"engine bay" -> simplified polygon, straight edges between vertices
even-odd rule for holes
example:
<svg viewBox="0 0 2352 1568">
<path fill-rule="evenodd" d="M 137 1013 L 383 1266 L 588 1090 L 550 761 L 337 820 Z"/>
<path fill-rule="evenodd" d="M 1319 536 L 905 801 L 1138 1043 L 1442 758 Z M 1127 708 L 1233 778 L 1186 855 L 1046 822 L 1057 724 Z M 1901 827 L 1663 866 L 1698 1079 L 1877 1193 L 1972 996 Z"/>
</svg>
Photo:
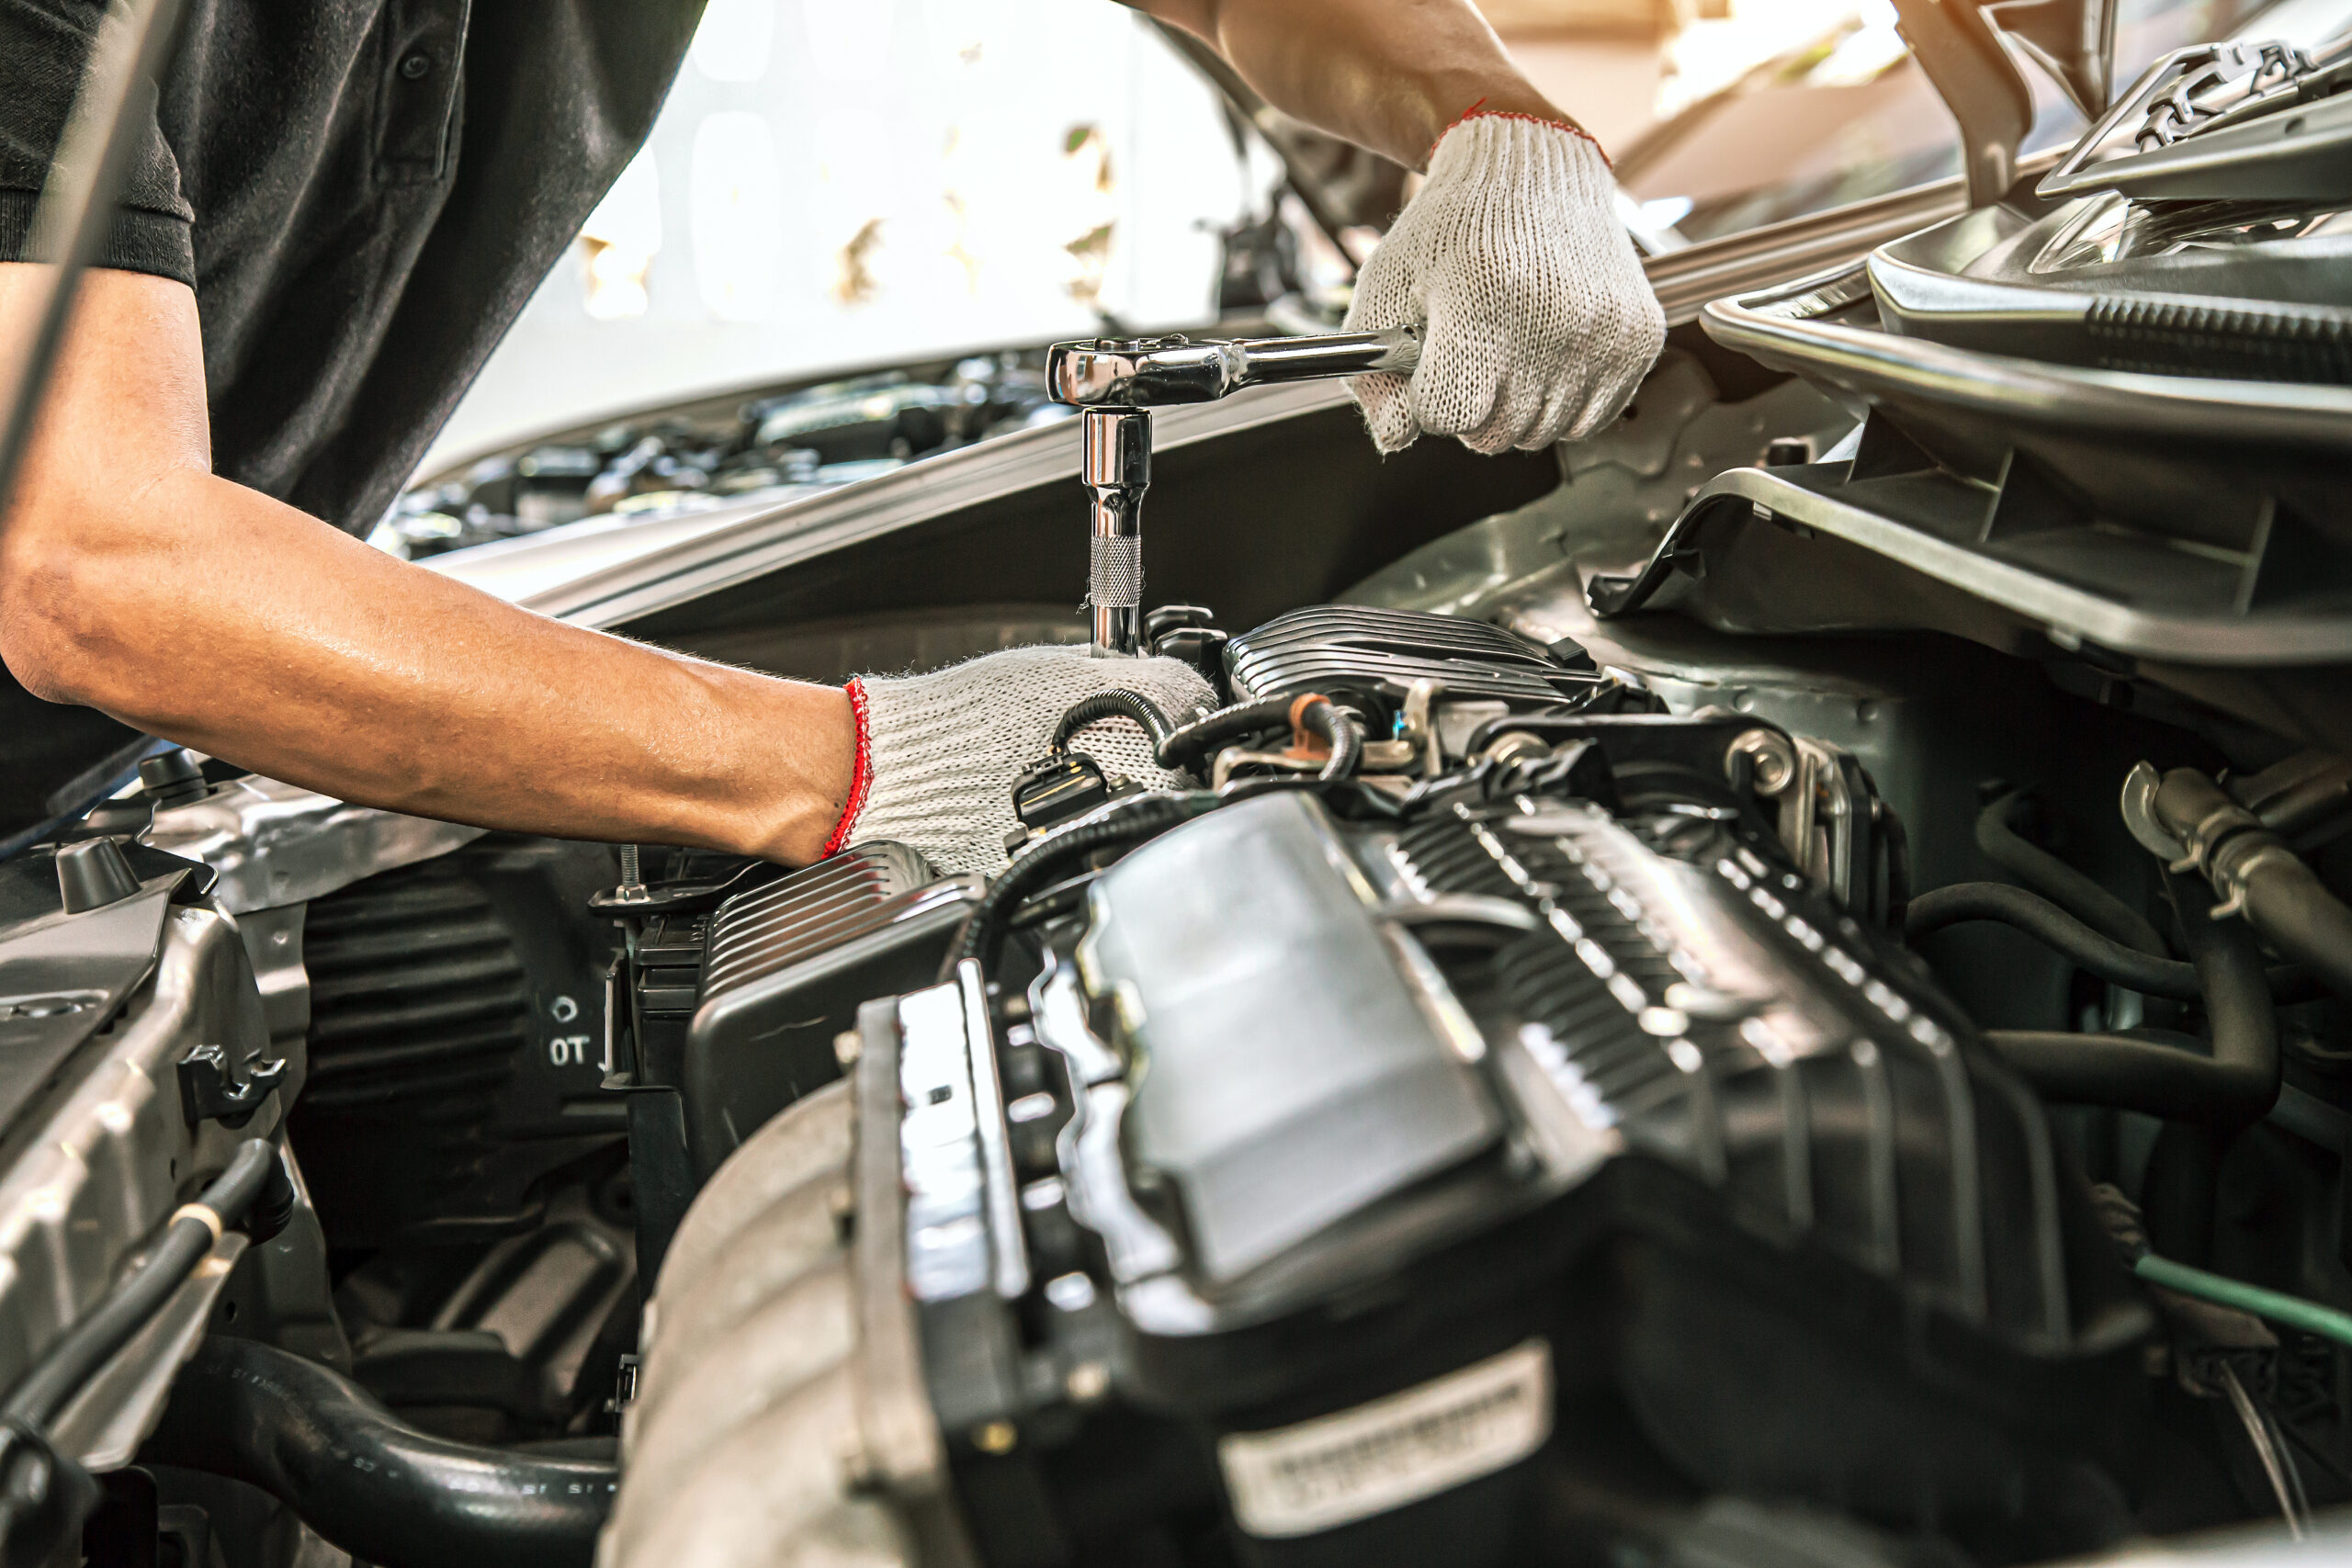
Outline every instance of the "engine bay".
<svg viewBox="0 0 2352 1568">
<path fill-rule="evenodd" d="M 2265 769 L 2064 672 L 1944 637 L 1794 649 L 1717 671 L 1611 638 L 1544 640 L 1545 567 L 1477 618 L 1376 602 L 1306 606 L 1232 635 L 1197 605 L 1146 616 L 1149 649 L 1199 667 L 1220 705 L 1169 715 L 1130 693 L 1081 705 L 1013 791 L 1019 829 L 1001 874 L 936 877 L 913 850 L 875 841 L 800 872 L 695 852 L 562 844 L 415 824 L 174 763 L 19 874 L 119 850 L 230 906 L 265 996 L 290 947 L 301 986 L 225 1065 L 226 1093 L 267 1096 L 271 1058 L 304 1064 L 287 1144 L 301 1163 L 310 1351 L 401 1428 L 447 1442 L 583 1450 L 605 1562 L 791 1560 L 843 1540 L 879 1562 L 1668 1560 L 2040 1562 L 2265 1512 L 2268 1457 L 2294 1444 L 2298 1513 L 2328 1498 L 2348 1429 L 2330 1381 L 2346 1348 L 2135 1283 L 2132 1250 L 2327 1292 L 2290 1264 L 2340 1198 L 2339 1001 L 2211 914 L 2227 890 L 2219 818 L 2322 871 L 2351 804 L 2343 764 L 2285 746 Z M 306 1314 L 283 1282 L 204 1340 L 141 1461 L 184 1509 L 278 1476 L 175 1466 L 218 1431 L 186 1390 L 242 1391 Z M 1089 754 L 1101 726 L 1138 727 L 1196 788 L 1146 791 Z M 1364 601 L 1443 591 L 1447 537 L 1379 574 Z M 293 1529 L 375 1542 L 385 1527 L 311 1506 Z"/>
<path fill-rule="evenodd" d="M 856 1498 L 808 1491 L 804 1513 L 748 1519 L 739 1455 L 820 1443 L 837 1367 L 760 1349 L 826 1292 L 872 1333 L 884 1316 L 921 1369 L 910 1416 L 937 1433 L 889 1490 L 953 1498 L 978 1561 L 1520 1561 L 1673 1544 L 1724 1524 L 1710 1497 L 1804 1499 L 1902 1540 L 1932 1533 L 1988 1562 L 2045 1559 L 2127 1539 L 2152 1404 L 2143 1357 L 2154 1328 L 2059 1122 L 1899 940 L 1913 873 L 1903 830 L 1849 751 L 1723 705 L 1676 715 L 1651 692 L 1563 650 L 1414 613 L 1332 606 L 1226 638 L 1188 613 L 1160 615 L 1158 646 L 1205 653 L 1235 704 L 1185 725 L 1142 716 L 1219 784 L 1193 795 L 1124 790 L 1086 759 L 1081 725 L 1023 808 L 1034 841 L 994 885 L 914 884 L 877 848 L 746 891 L 684 882 L 639 939 L 640 1094 L 676 1093 L 707 1148 L 697 1089 L 725 1083 L 730 1121 L 764 1122 L 807 1078 L 746 1106 L 748 1061 L 840 1062 L 854 1080 L 795 1103 L 723 1163 L 664 1252 L 609 1551 L 786 1555 Z M 749 1286 L 730 1260 L 850 1194 L 855 1217 L 830 1250 L 811 1248 Z M 684 1068 L 663 1077 L 653 998 L 692 996 Z M 876 1000 L 838 976 L 895 961 L 914 987 Z M 1817 1523 L 1800 1510 L 1738 1525 L 1800 1542 Z M 837 932 L 842 964 L 811 959 L 804 932 Z M 1346 741 L 1318 740 L 1316 705 L 1338 705 Z M 779 1192 L 775 1163 L 832 1156 Z M 1568 1501 L 1610 1495 L 1605 1522 Z"/>
</svg>

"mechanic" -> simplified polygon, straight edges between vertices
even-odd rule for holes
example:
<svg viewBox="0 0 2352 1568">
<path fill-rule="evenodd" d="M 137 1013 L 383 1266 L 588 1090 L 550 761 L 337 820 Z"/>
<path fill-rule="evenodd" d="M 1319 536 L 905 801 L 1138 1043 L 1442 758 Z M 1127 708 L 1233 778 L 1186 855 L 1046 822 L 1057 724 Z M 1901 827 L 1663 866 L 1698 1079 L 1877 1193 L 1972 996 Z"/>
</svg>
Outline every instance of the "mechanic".
<svg viewBox="0 0 2352 1568">
<path fill-rule="evenodd" d="M 152 101 L 112 239 L 86 279 L 35 438 L 0 529 L 0 655 L 16 680 L 0 698 L 0 838 L 105 783 L 143 732 L 337 797 L 431 817 L 569 838 L 702 846 L 802 863 L 859 838 L 900 838 L 951 869 L 1001 864 L 1012 781 L 1078 697 L 1115 684 L 1143 691 L 1177 714 L 1211 700 L 1199 676 L 1176 661 L 1092 659 L 1078 649 L 1018 649 L 920 676 L 861 679 L 846 690 L 771 678 L 551 621 L 371 549 L 357 538 L 382 516 L 484 359 L 646 136 L 698 21 L 699 5 L 643 0 L 188 0 L 177 62 Z M 1428 175 L 1361 276 L 1351 328 L 1428 323 L 1417 372 L 1362 378 L 1356 393 L 1383 451 L 1436 434 L 1491 453 L 1584 434 L 1615 416 L 1661 346 L 1663 318 L 1612 209 L 1613 179 L 1599 146 L 1520 74 L 1469 0 L 1128 0 L 1210 42 L 1268 102 Z M 32 297 L 26 231 L 104 9 L 96 0 L 0 0 L 0 321 Z M 1141 738 L 1104 726 L 1104 765 L 1160 783 Z"/>
</svg>

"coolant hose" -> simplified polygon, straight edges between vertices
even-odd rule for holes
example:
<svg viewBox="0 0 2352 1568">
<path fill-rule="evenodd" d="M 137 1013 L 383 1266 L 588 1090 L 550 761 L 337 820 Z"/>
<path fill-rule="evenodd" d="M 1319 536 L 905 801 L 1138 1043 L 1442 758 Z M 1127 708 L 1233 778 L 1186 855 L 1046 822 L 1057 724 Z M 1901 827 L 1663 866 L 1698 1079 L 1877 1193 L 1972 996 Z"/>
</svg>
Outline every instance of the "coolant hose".
<svg viewBox="0 0 2352 1568">
<path fill-rule="evenodd" d="M 173 1465 L 243 1481 L 275 1495 L 328 1543 L 379 1568 L 587 1568 L 615 1490 L 617 1470 L 608 1462 L 510 1451 L 447 1440 L 407 1427 L 356 1384 L 329 1368 L 255 1342 L 218 1337 L 206 1337 L 179 1372 L 161 1424 L 140 1451 L 140 1462 Z"/>
<path fill-rule="evenodd" d="M 1988 860 L 2114 942 L 2160 959 L 2168 955 L 2167 947 L 2154 926 L 2141 914 L 2086 874 L 2026 839 L 2017 830 L 2016 818 L 2031 804 L 2027 795 L 2013 792 L 1992 802 L 1980 813 L 1975 829 L 1976 844 Z"/>
<path fill-rule="evenodd" d="M 2267 1115 L 2279 1094 L 2280 1064 L 2273 1004 L 2259 950 L 2241 921 L 2211 919 L 2212 897 L 2201 880 L 2174 874 L 2167 878 L 2209 1021 L 2211 1055 L 2142 1035 L 2010 1031 L 1987 1031 L 1987 1043 L 2045 1097 L 2056 1101 L 2115 1107 L 2234 1133 Z"/>
<path fill-rule="evenodd" d="M 2165 773 L 2150 803 L 2156 822 L 2184 844 L 2214 887 L 2234 900 L 2246 921 L 2282 955 L 2307 967 L 2337 995 L 2352 999 L 2352 909 L 2330 892 L 2301 857 L 2207 776 L 2191 769 L 2177 769 Z"/>
<path fill-rule="evenodd" d="M 1050 748 L 1056 754 L 1065 751 L 1071 738 L 1088 726 L 1109 719 L 1126 718 L 1147 731 L 1156 752 L 1166 745 L 1174 730 L 1165 713 L 1148 697 L 1133 690 L 1116 689 L 1090 694 L 1070 708 L 1057 724 Z"/>
<path fill-rule="evenodd" d="M 1982 919 L 2003 923 L 2039 941 L 2075 965 L 2099 979 L 2144 995 L 2177 1000 L 2197 1000 L 2202 993 L 2193 964 L 2152 956 L 2109 939 L 2036 894 L 2001 883 L 1953 884 L 1916 897 L 1905 915 L 1905 940 L 1914 944 L 1930 933 L 1959 923 Z M 2297 968 L 2277 967 L 2266 973 L 2274 1001 L 2312 1000 L 2318 994 L 2311 976 Z"/>
</svg>

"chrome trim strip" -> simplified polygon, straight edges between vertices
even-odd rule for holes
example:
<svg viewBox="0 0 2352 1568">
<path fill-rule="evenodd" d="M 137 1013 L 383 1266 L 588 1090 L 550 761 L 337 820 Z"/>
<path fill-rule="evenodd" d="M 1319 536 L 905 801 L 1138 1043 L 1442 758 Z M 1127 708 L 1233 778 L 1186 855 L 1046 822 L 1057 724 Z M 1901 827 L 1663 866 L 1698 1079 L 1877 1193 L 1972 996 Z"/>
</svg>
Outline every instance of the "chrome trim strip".
<svg viewBox="0 0 2352 1568">
<path fill-rule="evenodd" d="M 978 961 L 966 958 L 957 964 L 957 982 L 963 1005 L 992 1256 L 995 1289 L 1000 1296 L 1013 1301 L 1027 1292 L 1030 1273 L 1022 1224 L 1018 1188 L 1012 1163 L 1003 1097 L 983 975 Z"/>
</svg>

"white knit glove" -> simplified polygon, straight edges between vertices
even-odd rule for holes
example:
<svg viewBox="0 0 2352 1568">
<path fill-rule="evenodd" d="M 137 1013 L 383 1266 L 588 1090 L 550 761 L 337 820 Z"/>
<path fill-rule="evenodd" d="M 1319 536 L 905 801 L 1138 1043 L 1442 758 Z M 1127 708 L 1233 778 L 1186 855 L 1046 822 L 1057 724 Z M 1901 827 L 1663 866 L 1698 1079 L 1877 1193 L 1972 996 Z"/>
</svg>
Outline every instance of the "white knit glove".
<svg viewBox="0 0 2352 1568">
<path fill-rule="evenodd" d="M 1459 436 L 1475 450 L 1490 455 L 1587 436 L 1614 419 L 1661 350 L 1664 316 L 1614 208 L 1614 181 L 1605 156 L 1589 138 L 1566 127 L 1512 115 L 1474 115 L 1448 130 L 1434 150 L 1427 180 L 1361 271 L 1345 326 L 1353 333 L 1425 322 L 1420 359 L 1411 378 L 1384 372 L 1357 378 L 1352 387 L 1380 451 L 1399 451 L 1424 433 Z"/>
<path fill-rule="evenodd" d="M 829 855 L 854 842 L 888 840 L 910 843 L 943 872 L 995 871 L 1007 862 L 1004 840 L 1016 825 L 1010 790 L 1022 771 L 1046 756 L 1062 715 L 1084 697 L 1113 689 L 1131 690 L 1150 698 L 1177 725 L 1215 705 L 1215 694 L 1194 669 L 1174 659 L 1097 657 L 1078 647 L 1039 646 L 1005 650 L 922 675 L 856 678 L 848 688 L 858 723 L 856 773 L 849 804 L 824 852 Z M 1127 719 L 1114 719 L 1090 727 L 1071 739 L 1071 750 L 1090 754 L 1104 771 L 1152 787 L 1176 786 L 1178 776 L 1157 766 L 1148 737 Z"/>
</svg>

